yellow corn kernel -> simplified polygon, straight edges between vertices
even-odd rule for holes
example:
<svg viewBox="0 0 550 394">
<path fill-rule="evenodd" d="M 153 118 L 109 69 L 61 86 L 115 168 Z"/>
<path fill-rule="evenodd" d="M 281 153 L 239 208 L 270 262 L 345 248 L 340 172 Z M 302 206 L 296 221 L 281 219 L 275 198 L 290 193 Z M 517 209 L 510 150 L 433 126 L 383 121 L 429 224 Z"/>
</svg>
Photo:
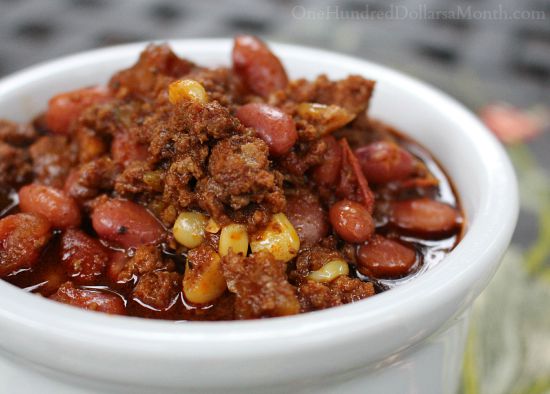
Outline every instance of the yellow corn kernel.
<svg viewBox="0 0 550 394">
<path fill-rule="evenodd" d="M 349 267 L 347 263 L 343 260 L 337 259 L 338 260 L 333 260 L 325 264 L 319 269 L 310 273 L 307 278 L 317 282 L 329 282 L 335 279 L 340 276 L 349 274 Z"/>
<path fill-rule="evenodd" d="M 163 183 L 162 172 L 160 171 L 148 171 L 143 174 L 143 182 L 154 190 L 157 191 L 162 191 L 163 187 Z"/>
<path fill-rule="evenodd" d="M 300 241 L 297 232 L 284 213 L 274 214 L 266 228 L 253 236 L 250 244 L 252 252 L 255 253 L 262 251 L 266 251 L 272 254 L 276 260 L 287 262 L 293 259 L 298 253 L 300 246 Z"/>
<path fill-rule="evenodd" d="M 249 240 L 247 231 L 246 226 L 239 224 L 231 224 L 224 227 L 221 231 L 218 250 L 221 256 L 226 256 L 229 252 L 230 248 L 236 254 L 241 254 L 246 257 L 248 250 Z"/>
<path fill-rule="evenodd" d="M 173 234 L 177 242 L 190 249 L 198 246 L 204 241 L 205 228 L 208 221 L 208 217 L 200 212 L 195 212 L 187 211 L 180 214 L 176 220 L 173 229 Z"/>
<path fill-rule="evenodd" d="M 202 85 L 198 82 L 194 80 L 187 79 L 183 80 L 179 80 L 172 83 L 169 86 L 168 92 L 169 100 L 172 104 L 176 104 L 185 100 L 190 100 L 202 104 L 206 103 L 208 101 L 208 97 L 207 93 Z"/>
<path fill-rule="evenodd" d="M 221 257 L 210 246 L 197 248 L 189 253 L 189 261 L 186 266 L 183 281 L 183 290 L 186 300 L 194 304 L 206 304 L 212 302 L 223 294 L 227 287 L 221 264 Z"/>
<path fill-rule="evenodd" d="M 327 105 L 316 103 L 307 103 L 305 102 L 298 105 L 297 110 L 298 115 L 304 119 L 315 125 L 321 135 L 327 134 L 342 127 L 354 119 L 356 116 L 344 108 L 334 105 Z"/>
<path fill-rule="evenodd" d="M 209 233 L 215 234 L 219 232 L 221 228 L 220 226 L 214 219 L 210 218 L 206 226 L 205 231 Z"/>
</svg>

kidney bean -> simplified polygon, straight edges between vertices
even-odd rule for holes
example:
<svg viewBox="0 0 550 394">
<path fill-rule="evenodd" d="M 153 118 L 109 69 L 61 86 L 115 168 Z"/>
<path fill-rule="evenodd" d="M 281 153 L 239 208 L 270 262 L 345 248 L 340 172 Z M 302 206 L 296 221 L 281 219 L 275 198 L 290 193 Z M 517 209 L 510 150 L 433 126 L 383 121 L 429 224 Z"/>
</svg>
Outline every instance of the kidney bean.
<svg viewBox="0 0 550 394">
<path fill-rule="evenodd" d="M 356 243 L 361 243 L 366 241 L 371 237 L 374 232 L 374 223 L 371 215 L 364 205 L 350 200 L 341 200 L 330 207 L 329 214 L 330 222 L 333 228 L 338 235 L 347 242 Z"/>
<path fill-rule="evenodd" d="M 72 282 L 66 282 L 52 296 L 48 297 L 53 300 L 84 309 L 118 315 L 125 315 L 125 304 L 121 297 L 113 293 L 99 290 L 75 287 Z"/>
<path fill-rule="evenodd" d="M 390 222 L 402 229 L 415 233 L 419 233 L 432 236 L 445 235 L 454 230 L 461 224 L 462 220 L 458 210 L 446 204 L 427 198 L 422 198 L 418 199 L 395 201 L 390 204 Z"/>
<path fill-rule="evenodd" d="M 48 108 L 45 115 L 45 120 L 48 127 L 52 132 L 60 134 L 68 134 L 72 124 L 84 110 L 90 105 L 107 101 L 109 97 L 109 91 L 103 87 L 96 86 L 72 91 L 59 94 L 50 99 L 48 104 Z"/>
<path fill-rule="evenodd" d="M 63 187 L 63 191 L 68 195 L 74 198 L 74 197 L 79 195 L 86 190 L 83 186 L 79 184 L 80 177 L 80 173 L 78 167 L 70 170 L 67 176 Z"/>
<path fill-rule="evenodd" d="M 144 207 L 130 201 L 117 199 L 110 199 L 98 205 L 93 211 L 91 216 L 93 228 L 101 238 L 126 248 L 133 247 L 137 247 L 143 244 L 149 244 L 158 242 L 164 234 L 164 228 L 156 218 Z"/>
<path fill-rule="evenodd" d="M 41 284 L 35 289 L 43 296 L 49 296 L 55 293 L 62 284 L 67 281 L 67 276 L 64 267 L 58 263 L 58 254 L 49 255 L 49 249 L 46 249 L 41 256 L 40 265 L 33 273 L 36 277 L 36 282 Z M 48 260 L 52 260 L 55 259 L 53 264 Z"/>
<path fill-rule="evenodd" d="M 8 216 L 0 220 L 0 278 L 22 269 L 29 268 L 37 262 L 40 256 L 41 251 L 48 242 L 52 235 L 50 223 L 42 216 L 30 213 L 21 213 Z"/>
<path fill-rule="evenodd" d="M 329 228 L 326 214 L 318 199 L 312 194 L 308 192 L 287 195 L 287 209 L 286 211 L 287 217 L 297 231 L 301 245 L 305 247 L 314 245 L 328 235 Z"/>
<path fill-rule="evenodd" d="M 284 89 L 288 83 L 288 78 L 283 66 L 280 61 L 261 40 L 253 36 L 245 35 L 236 36 L 232 53 L 233 69 L 236 74 L 250 91 L 261 96 L 266 97 L 271 93 L 277 90 Z"/>
<path fill-rule="evenodd" d="M 357 253 L 357 258 L 358 268 L 360 272 L 372 278 L 387 279 L 394 279 L 407 276 L 417 260 L 417 255 L 415 250 L 396 241 L 375 234 L 367 243 L 361 245 Z"/>
<path fill-rule="evenodd" d="M 363 203 L 369 212 L 372 213 L 374 209 L 374 194 L 370 189 L 367 181 L 362 171 L 358 161 L 345 138 L 342 138 L 339 142 L 342 152 L 342 164 L 339 184 L 336 190 L 336 194 L 340 197 L 356 201 Z"/>
<path fill-rule="evenodd" d="M 355 150 L 355 154 L 368 181 L 374 183 L 385 183 L 393 181 L 405 179 L 413 173 L 415 169 L 415 162 L 413 156 L 408 152 L 394 143 L 386 141 L 378 141 L 362 147 Z"/>
<path fill-rule="evenodd" d="M 97 240 L 79 230 L 74 229 L 70 229 L 63 233 L 61 240 L 61 261 L 65 268 L 67 273 L 71 278 L 79 283 L 91 283 L 104 272 L 106 265 L 109 260 L 109 256 L 104 246 Z"/>
<path fill-rule="evenodd" d="M 313 169 L 312 176 L 316 183 L 323 186 L 334 186 L 338 183 L 342 166 L 342 151 L 340 146 L 337 141 L 333 136 L 329 135 L 322 138 L 322 140 L 327 144 L 327 149 L 325 152 L 322 163 Z"/>
<path fill-rule="evenodd" d="M 145 161 L 148 156 L 148 148 L 147 146 L 136 141 L 135 136 L 131 136 L 129 132 L 119 132 L 114 135 L 111 147 L 111 154 L 114 161 L 118 163 L 126 164 L 131 161 Z"/>
<path fill-rule="evenodd" d="M 243 125 L 253 128 L 261 139 L 263 139 L 269 147 L 271 155 L 279 156 L 288 152 L 294 145 L 298 139 L 298 135 L 294 121 L 290 116 L 278 109 L 269 105 L 260 103 L 250 103 L 239 108 L 236 115 Z"/>
<path fill-rule="evenodd" d="M 112 251 L 110 257 L 106 272 L 106 275 L 111 282 L 115 283 L 119 282 L 119 276 L 121 272 L 124 268 L 128 259 L 126 253 L 119 251 Z"/>
<path fill-rule="evenodd" d="M 52 187 L 36 184 L 33 184 L 22 187 L 19 191 L 19 206 L 22 212 L 35 213 L 46 217 L 53 227 L 58 228 L 66 228 L 78 226 L 81 221 L 81 216 L 79 208 L 75 200 L 63 191 Z"/>
</svg>

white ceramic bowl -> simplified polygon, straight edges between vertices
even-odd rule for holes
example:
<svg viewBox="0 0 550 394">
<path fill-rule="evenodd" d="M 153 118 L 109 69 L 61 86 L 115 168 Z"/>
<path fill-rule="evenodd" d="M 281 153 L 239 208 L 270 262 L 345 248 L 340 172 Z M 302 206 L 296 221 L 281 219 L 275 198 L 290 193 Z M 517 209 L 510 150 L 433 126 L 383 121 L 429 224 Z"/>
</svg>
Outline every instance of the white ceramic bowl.
<svg viewBox="0 0 550 394">
<path fill-rule="evenodd" d="M 0 391 L 7 392 L 75 393 L 103 392 L 164 393 L 224 392 L 339 393 L 454 393 L 460 374 L 469 308 L 496 270 L 510 240 L 517 219 L 518 203 L 516 179 L 511 165 L 503 149 L 478 120 L 460 104 L 433 88 L 387 68 L 364 61 L 324 51 L 287 45 L 272 44 L 272 48 L 283 61 L 291 77 L 313 77 L 321 72 L 337 79 L 353 72 L 378 81 L 371 108 L 373 115 L 403 130 L 431 150 L 442 163 L 454 181 L 468 218 L 468 227 L 464 239 L 442 263 L 408 284 L 354 304 L 297 316 L 254 321 L 213 323 L 199 322 L 180 324 L 91 313 L 39 298 L 0 280 Z M 0 81 L 0 116 L 25 122 L 44 109 L 48 98 L 59 92 L 95 83 L 104 83 L 113 72 L 133 64 L 145 44 L 141 43 L 97 50 L 61 59 L 28 69 Z M 205 65 L 228 65 L 232 40 L 175 40 L 170 43 L 178 54 Z"/>
</svg>

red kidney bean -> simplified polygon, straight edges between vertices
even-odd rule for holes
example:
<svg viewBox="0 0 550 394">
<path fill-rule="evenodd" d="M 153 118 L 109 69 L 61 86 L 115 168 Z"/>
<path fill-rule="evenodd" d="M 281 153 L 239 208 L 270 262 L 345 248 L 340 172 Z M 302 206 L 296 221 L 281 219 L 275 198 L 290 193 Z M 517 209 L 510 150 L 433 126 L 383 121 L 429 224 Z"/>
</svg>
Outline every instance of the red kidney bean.
<svg viewBox="0 0 550 394">
<path fill-rule="evenodd" d="M 371 215 L 364 205 L 350 200 L 341 200 L 330 207 L 329 214 L 330 222 L 333 228 L 338 235 L 347 242 L 356 243 L 361 243 L 366 241 L 371 237 L 374 232 L 374 223 Z"/>
<path fill-rule="evenodd" d="M 147 146 L 136 141 L 135 136 L 131 136 L 129 132 L 119 132 L 114 135 L 111 147 L 111 153 L 112 157 L 115 162 L 125 164 L 131 161 L 145 161 L 148 156 L 148 148 Z"/>
<path fill-rule="evenodd" d="M 79 183 L 80 177 L 80 173 L 77 168 L 72 168 L 68 174 L 65 180 L 63 191 L 68 195 L 72 197 L 80 195 L 86 189 L 81 185 Z"/>
<path fill-rule="evenodd" d="M 363 203 L 366 207 L 370 214 L 374 209 L 374 194 L 370 189 L 367 181 L 362 171 L 358 161 L 345 138 L 342 138 L 339 142 L 343 156 L 342 165 L 339 184 L 336 190 L 336 193 L 339 197 L 349 199 Z"/>
<path fill-rule="evenodd" d="M 368 242 L 360 246 L 357 255 L 358 268 L 360 272 L 372 278 L 387 279 L 394 279 L 406 276 L 417 261 L 417 255 L 415 250 L 396 241 L 375 234 Z"/>
<path fill-rule="evenodd" d="M 55 293 L 62 284 L 67 281 L 67 276 L 63 265 L 59 264 L 59 253 L 58 244 L 56 241 L 49 243 L 41 254 L 39 262 L 37 266 L 33 268 L 32 276 L 36 279 L 33 282 L 38 284 L 35 289 L 40 294 L 47 297 Z"/>
<path fill-rule="evenodd" d="M 82 112 L 86 108 L 90 105 L 107 101 L 109 97 L 109 91 L 103 87 L 95 86 L 97 87 L 90 87 L 59 94 L 50 99 L 45 116 L 45 120 L 48 127 L 52 132 L 60 134 L 68 134 L 72 124 Z"/>
<path fill-rule="evenodd" d="M 288 152 L 294 145 L 298 139 L 298 135 L 294 121 L 290 116 L 278 109 L 269 105 L 260 103 L 250 103 L 239 108 L 236 115 L 243 125 L 253 128 L 259 137 L 264 140 L 269 147 L 271 155 L 279 156 Z"/>
<path fill-rule="evenodd" d="M 91 283 L 104 272 L 106 265 L 109 260 L 109 256 L 104 246 L 97 240 L 79 230 L 74 229 L 70 229 L 63 233 L 61 240 L 61 261 L 64 266 L 69 277 L 79 283 Z"/>
<path fill-rule="evenodd" d="M 362 147 L 355 150 L 355 154 L 368 181 L 374 183 L 385 183 L 393 181 L 405 179 L 413 173 L 415 169 L 415 164 L 413 156 L 408 152 L 394 143 L 386 141 L 378 141 Z"/>
<path fill-rule="evenodd" d="M 244 35 L 236 36 L 232 53 L 233 69 L 248 89 L 254 93 L 264 97 L 275 91 L 286 88 L 288 82 L 288 78 L 283 66 L 280 61 L 261 40 L 253 36 Z"/>
<path fill-rule="evenodd" d="M 446 204 L 427 198 L 422 198 L 418 199 L 395 201 L 390 204 L 390 222 L 404 230 L 412 232 L 435 236 L 440 235 L 444 235 L 456 229 L 461 223 L 461 217 L 458 210 Z"/>
<path fill-rule="evenodd" d="M 81 216 L 79 208 L 75 200 L 64 192 L 55 188 L 47 186 L 35 184 L 31 184 L 23 187 L 19 190 L 19 206 L 22 212 L 35 213 L 46 217 L 53 227 L 58 228 L 66 228 L 78 226 L 81 221 Z"/>
<path fill-rule="evenodd" d="M 113 293 L 92 289 L 79 288 L 74 286 L 72 282 L 66 282 L 58 289 L 56 293 L 49 297 L 51 299 L 63 303 L 84 309 L 118 315 L 125 315 L 125 305 L 121 297 Z"/>
<path fill-rule="evenodd" d="M 106 240 L 114 243 L 126 248 L 132 247 L 136 247 L 143 244 L 149 244 L 158 242 L 164 234 L 164 228 L 156 218 L 144 207 L 130 201 L 117 199 L 111 199 L 97 206 L 92 213 L 91 217 L 93 227 L 100 237 Z"/>
<path fill-rule="evenodd" d="M 313 169 L 312 176 L 316 183 L 323 186 L 334 186 L 338 183 L 342 166 L 342 151 L 340 146 L 337 141 L 333 136 L 329 135 L 322 138 L 322 139 L 327 145 L 327 149 L 325 152 L 322 163 Z"/>
<path fill-rule="evenodd" d="M 111 254 L 106 273 L 107 276 L 111 282 L 115 283 L 119 282 L 119 274 L 124 268 L 127 261 L 127 254 L 119 251 L 112 251 Z"/>
<path fill-rule="evenodd" d="M 329 228 L 326 214 L 318 199 L 313 195 L 308 192 L 303 193 L 287 195 L 287 204 L 286 213 L 289 220 L 297 231 L 302 246 L 312 246 L 328 235 Z"/>
<path fill-rule="evenodd" d="M 40 256 L 41 251 L 48 242 L 52 235 L 50 223 L 42 216 L 30 213 L 21 213 L 8 216 L 0 220 L 0 278 L 22 269 L 29 268 L 37 262 Z"/>
</svg>

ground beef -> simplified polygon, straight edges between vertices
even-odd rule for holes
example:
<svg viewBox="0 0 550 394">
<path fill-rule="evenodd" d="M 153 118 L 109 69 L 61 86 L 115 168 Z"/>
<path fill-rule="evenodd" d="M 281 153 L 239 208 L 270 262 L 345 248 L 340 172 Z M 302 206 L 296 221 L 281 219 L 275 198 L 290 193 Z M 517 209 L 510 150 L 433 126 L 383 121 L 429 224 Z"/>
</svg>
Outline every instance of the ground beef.
<svg viewBox="0 0 550 394">
<path fill-rule="evenodd" d="M 286 275 L 286 265 L 276 261 L 270 253 L 261 252 L 247 257 L 231 253 L 223 258 L 222 265 L 229 291 L 236 295 L 235 306 L 235 314 L 238 319 L 248 319 L 266 317 L 290 315 L 298 313 L 300 306 L 293 287 L 288 281 Z"/>
<path fill-rule="evenodd" d="M 37 138 L 37 134 L 34 128 L 30 125 L 24 125 L 9 121 L 8 120 L 0 119 L 0 142 L 4 142 L 16 146 L 25 146 L 33 142 Z"/>
<path fill-rule="evenodd" d="M 166 91 L 166 87 L 169 82 L 186 74 L 195 66 L 192 63 L 175 55 L 167 45 L 158 45 L 150 44 L 142 53 L 137 63 L 128 69 L 119 72 L 112 77 L 109 85 L 114 91 L 123 89 L 134 95 L 140 97 L 156 97 L 160 91 Z"/>
<path fill-rule="evenodd" d="M 212 68 L 194 67 L 187 77 L 201 83 L 207 92 L 210 100 L 219 102 L 222 106 L 232 108 L 238 103 L 242 103 L 241 87 L 239 82 L 230 71 L 228 68 Z"/>
<path fill-rule="evenodd" d="M 282 189 L 282 177 L 278 172 L 270 170 L 268 155 L 269 151 L 267 145 L 260 139 L 248 136 L 234 136 L 216 144 L 212 150 L 208 166 L 209 178 L 205 179 L 206 184 L 205 191 L 214 191 L 221 202 L 236 210 L 240 209 L 252 202 L 266 204 L 274 212 L 284 211 L 285 201 Z"/>
<path fill-rule="evenodd" d="M 67 193 L 81 203 L 85 202 L 96 197 L 104 191 L 112 189 L 114 185 L 114 180 L 120 170 L 109 157 L 105 156 L 89 162 L 80 166 L 70 174 L 65 185 L 65 189 Z"/>
<path fill-rule="evenodd" d="M 301 307 L 301 312 L 304 312 L 323 309 L 353 302 L 369 297 L 375 294 L 374 285 L 369 282 L 364 282 L 359 279 L 341 276 L 326 284 L 312 281 L 307 281 L 301 284 L 298 288 L 298 296 Z"/>
<path fill-rule="evenodd" d="M 157 120 L 154 126 L 149 147 L 149 162 L 152 167 L 165 173 L 163 183 L 163 200 L 166 206 L 171 206 L 179 210 L 185 209 L 196 201 L 196 196 L 194 192 L 194 187 L 197 182 L 206 175 L 206 163 L 210 149 L 206 144 L 202 144 L 199 136 L 185 132 L 177 127 L 179 121 L 171 119 L 164 120 Z M 153 118 L 145 122 L 144 129 L 149 123 L 153 124 Z"/>
<path fill-rule="evenodd" d="M 327 148 L 327 144 L 323 139 L 318 139 L 313 141 L 300 143 L 292 150 L 277 161 L 278 166 L 284 170 L 282 171 L 285 175 L 285 179 L 295 183 L 303 182 L 306 171 L 321 163 Z"/>
<path fill-rule="evenodd" d="M 35 176 L 35 180 L 39 183 L 59 188 L 63 188 L 65 180 L 71 168 L 75 164 L 76 158 L 76 153 L 75 146 L 71 145 L 66 137 L 62 136 L 44 136 L 39 139 L 31 146 L 29 150 L 33 163 L 33 171 Z"/>
<path fill-rule="evenodd" d="M 78 119 L 76 128 L 86 128 L 92 130 L 99 135 L 103 137 L 112 136 L 120 132 L 125 132 L 127 130 L 143 123 L 147 115 L 155 110 L 151 102 L 139 100 L 132 100 L 114 99 L 110 101 L 93 105 L 84 110 Z"/>
<path fill-rule="evenodd" d="M 161 250 L 154 245 L 144 245 L 137 248 L 133 255 L 126 260 L 122 268 L 116 277 L 116 282 L 127 282 L 134 278 L 156 270 L 165 269 L 174 269 L 172 261 L 168 263 L 163 260 Z"/>
<path fill-rule="evenodd" d="M 14 147 L 5 143 L 0 142 L 0 189 L 8 189 L 22 184 L 30 180 L 32 176 L 32 168 L 27 151 L 19 148 Z"/>
<path fill-rule="evenodd" d="M 159 171 L 153 171 L 147 163 L 143 162 L 131 162 L 116 178 L 114 188 L 117 194 L 123 197 L 139 199 L 140 196 L 151 195 L 157 192 L 161 192 L 163 189 L 165 175 Z"/>
<path fill-rule="evenodd" d="M 203 168 L 195 161 L 190 157 L 185 157 L 172 163 L 166 172 L 164 190 L 164 200 L 182 209 L 189 207 L 195 200 L 195 196 L 193 186 L 196 182 L 204 176 Z"/>
<path fill-rule="evenodd" d="M 321 75 L 313 81 L 302 79 L 291 81 L 285 91 L 280 92 L 271 98 L 272 103 L 278 106 L 286 107 L 287 111 L 291 111 L 289 105 L 306 102 L 340 106 L 348 111 L 352 114 L 358 114 L 365 111 L 368 107 L 369 102 L 374 89 L 375 82 L 356 75 L 349 76 L 345 79 L 334 81 L 329 80 L 326 75 Z"/>
<path fill-rule="evenodd" d="M 141 276 L 133 292 L 133 298 L 142 304 L 160 311 L 168 309 L 173 303 L 180 292 L 181 284 L 181 279 L 179 274 L 175 272 L 161 271 L 152 271 Z"/>
<path fill-rule="evenodd" d="M 179 132 L 184 132 L 191 135 L 197 136 L 202 144 L 210 138 L 215 140 L 229 137 L 234 134 L 244 134 L 245 130 L 238 120 L 230 115 L 229 110 L 221 105 L 216 101 L 212 101 L 205 104 L 188 101 L 184 101 L 177 105 L 170 121 L 170 128 Z"/>
</svg>

